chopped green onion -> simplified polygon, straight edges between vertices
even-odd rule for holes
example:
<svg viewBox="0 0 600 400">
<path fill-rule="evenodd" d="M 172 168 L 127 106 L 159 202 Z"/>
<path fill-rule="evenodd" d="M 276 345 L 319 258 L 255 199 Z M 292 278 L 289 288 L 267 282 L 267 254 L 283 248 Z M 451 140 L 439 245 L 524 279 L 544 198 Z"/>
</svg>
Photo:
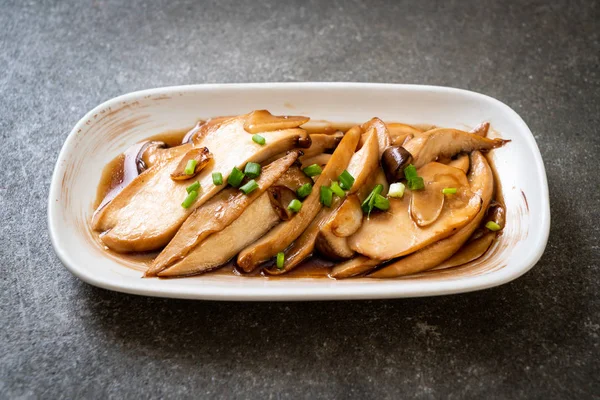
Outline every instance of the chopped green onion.
<svg viewBox="0 0 600 400">
<path fill-rule="evenodd" d="M 296 213 L 299 212 L 302 207 L 302 202 L 301 202 L 297 199 L 293 199 L 289 204 L 287 208 L 292 211 Z"/>
<path fill-rule="evenodd" d="M 501 226 L 495 222 L 493 221 L 488 221 L 485 225 L 485 227 L 491 231 L 499 231 L 501 228 Z"/>
<path fill-rule="evenodd" d="M 221 173 L 219 172 L 213 172 L 212 175 L 213 184 L 216 186 L 222 185 L 223 183 L 223 177 Z"/>
<path fill-rule="evenodd" d="M 199 192 L 199 190 L 201 186 L 199 182 L 200 181 L 196 181 L 196 182 L 192 184 L 186 188 L 187 193 L 191 193 L 193 191 Z"/>
<path fill-rule="evenodd" d="M 421 177 L 416 177 L 416 178 L 408 180 L 407 183 L 407 187 L 411 190 L 421 190 L 425 187 L 423 178 Z"/>
<path fill-rule="evenodd" d="M 195 171 L 195 168 L 197 164 L 197 160 L 193 159 L 189 159 L 187 163 L 184 172 L 187 175 L 193 175 Z"/>
<path fill-rule="evenodd" d="M 346 170 L 344 170 L 342 174 L 339 176 L 340 186 L 342 189 L 346 190 L 350 190 L 355 180 L 355 178 Z"/>
<path fill-rule="evenodd" d="M 303 171 L 307 176 L 311 177 L 322 174 L 322 170 L 320 166 L 316 164 L 313 164 L 303 169 Z"/>
<path fill-rule="evenodd" d="M 306 183 L 302 185 L 295 191 L 300 199 L 303 199 L 307 197 L 312 191 L 312 186 L 310 183 Z"/>
<path fill-rule="evenodd" d="M 240 189 L 243 193 L 247 195 L 249 194 L 258 188 L 258 184 L 257 183 L 254 179 L 247 182 L 247 183 L 240 187 Z"/>
<path fill-rule="evenodd" d="M 250 179 L 256 178 L 260 175 L 261 171 L 261 165 L 257 163 L 252 162 L 248 162 L 245 167 L 245 168 L 244 172 L 247 177 L 252 178 Z"/>
<path fill-rule="evenodd" d="M 411 164 L 408 165 L 408 166 L 404 168 L 404 172 L 405 178 L 409 181 L 418 177 L 417 171 L 415 166 Z"/>
<path fill-rule="evenodd" d="M 362 210 L 369 215 L 370 215 L 371 212 L 374 206 L 375 196 L 380 194 L 381 193 L 383 189 L 383 185 L 379 184 L 374 187 L 374 188 L 368 196 L 363 202 L 361 205 Z"/>
<path fill-rule="evenodd" d="M 198 195 L 198 192 L 196 191 L 191 191 L 184 200 L 182 204 L 181 204 L 183 208 L 189 208 L 195 201 Z"/>
<path fill-rule="evenodd" d="M 254 134 L 252 137 L 252 140 L 256 143 L 260 145 L 265 145 L 266 141 L 266 139 L 262 136 L 258 134 Z"/>
<path fill-rule="evenodd" d="M 333 192 L 330 187 L 325 186 L 321 186 L 320 189 L 320 199 L 321 203 L 327 207 L 331 207 L 333 196 Z"/>
<path fill-rule="evenodd" d="M 285 256 L 286 255 L 282 252 L 279 252 L 277 255 L 276 261 L 276 265 L 279 270 L 280 268 L 280 270 L 284 268 Z"/>
<path fill-rule="evenodd" d="M 398 182 L 390 185 L 388 193 L 388 197 L 397 198 L 402 198 L 404 194 L 405 190 L 405 186 L 402 182 Z"/>
<path fill-rule="evenodd" d="M 374 207 L 379 209 L 380 210 L 385 211 L 389 209 L 390 205 L 389 200 L 385 197 L 379 194 L 378 194 L 374 196 L 374 200 L 373 203 Z"/>
<path fill-rule="evenodd" d="M 235 166 L 232 170 L 232 171 L 227 180 L 227 181 L 231 186 L 235 187 L 239 187 L 245 175 L 244 174 L 241 170 L 236 167 Z"/>
<path fill-rule="evenodd" d="M 447 187 L 449 188 L 446 188 L 442 189 L 442 193 L 445 194 L 456 194 L 457 192 L 457 188 Z"/>
<path fill-rule="evenodd" d="M 341 198 L 344 197 L 346 193 L 344 191 L 336 181 L 333 181 L 330 186 L 330 187 L 334 194 Z"/>
</svg>

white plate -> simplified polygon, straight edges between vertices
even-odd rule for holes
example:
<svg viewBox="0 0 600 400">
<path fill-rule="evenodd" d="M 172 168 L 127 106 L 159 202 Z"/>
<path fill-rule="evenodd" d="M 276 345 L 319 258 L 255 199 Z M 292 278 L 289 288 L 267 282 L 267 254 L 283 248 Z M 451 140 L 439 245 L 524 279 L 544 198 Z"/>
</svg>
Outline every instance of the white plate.
<svg viewBox="0 0 600 400">
<path fill-rule="evenodd" d="M 471 291 L 496 286 L 515 279 L 530 269 L 542 255 L 548 239 L 550 220 L 547 180 L 542 160 L 533 136 L 524 121 L 510 108 L 499 101 L 484 95 L 453 88 L 410 85 L 343 83 L 280 83 L 274 84 L 233 84 L 199 85 L 153 89 L 123 95 L 99 105 L 78 122 L 65 142 L 55 167 L 50 190 L 48 213 L 50 235 L 56 252 L 66 267 L 79 278 L 93 285 L 113 290 L 143 295 L 180 298 L 226 300 L 305 300 L 391 298 L 439 295 Z M 277 114 L 307 115 L 316 120 L 339 122 L 362 122 L 376 116 L 384 120 L 462 128 L 472 127 L 483 121 L 490 121 L 493 130 L 512 142 L 492 154 L 507 205 L 507 225 L 503 234 L 484 258 L 454 270 L 422 274 L 415 277 L 393 280 L 353 279 L 338 281 L 326 279 L 273 279 L 210 275 L 171 280 L 142 279 L 140 272 L 119 264 L 96 245 L 88 227 L 97 186 L 103 166 L 133 143 L 168 130 L 190 127 L 199 119 L 215 116 L 240 114 L 263 108 Z"/>
</svg>

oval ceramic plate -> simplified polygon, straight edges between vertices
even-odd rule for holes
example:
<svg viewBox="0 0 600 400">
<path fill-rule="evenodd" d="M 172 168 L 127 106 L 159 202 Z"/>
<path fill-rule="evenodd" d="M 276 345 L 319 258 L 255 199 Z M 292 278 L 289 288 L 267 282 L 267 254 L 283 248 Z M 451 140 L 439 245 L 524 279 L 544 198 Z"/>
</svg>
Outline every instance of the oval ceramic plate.
<svg viewBox="0 0 600 400">
<path fill-rule="evenodd" d="M 332 83 L 286 83 L 282 84 L 238 84 L 181 86 L 146 90 L 117 97 L 98 106 L 77 123 L 64 144 L 56 165 L 51 184 L 48 212 L 50 234 L 56 253 L 71 272 L 88 283 L 111 290 L 150 296 L 222 300 L 307 300 L 391 298 L 438 295 L 471 291 L 492 287 L 515 279 L 530 269 L 542 255 L 548 239 L 550 218 L 547 182 L 543 163 L 533 136 L 524 121 L 509 107 L 494 98 L 468 91 L 443 87 L 385 84 Z M 212 275 L 166 280 L 141 278 L 142 272 L 123 266 L 101 249 L 93 239 L 89 226 L 96 189 L 104 166 L 130 145 L 148 137 L 170 130 L 180 130 L 194 125 L 197 120 L 214 116 L 242 114 L 255 109 L 267 109 L 276 114 L 308 115 L 313 120 L 337 122 L 362 122 L 376 116 L 384 120 L 467 129 L 487 120 L 496 134 L 512 142 L 491 154 L 502 188 L 507 210 L 506 229 L 485 256 L 464 266 L 449 270 L 435 271 L 395 280 L 378 280 L 362 278 L 337 281 L 328 279 L 273 279 Z"/>
</svg>

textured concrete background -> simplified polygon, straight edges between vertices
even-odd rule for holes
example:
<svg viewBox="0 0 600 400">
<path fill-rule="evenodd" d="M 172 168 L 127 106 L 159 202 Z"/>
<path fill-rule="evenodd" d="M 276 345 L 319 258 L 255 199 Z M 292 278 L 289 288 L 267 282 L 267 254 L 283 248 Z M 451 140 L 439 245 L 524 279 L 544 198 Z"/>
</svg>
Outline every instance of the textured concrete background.
<svg viewBox="0 0 600 400">
<path fill-rule="evenodd" d="M 599 2 L 417 1 L 413 2 L 271 1 L 236 4 L 223 0 L 206 3 L 170 0 L 151 4 L 143 1 L 45 2 L 0 0 L 0 291 L 0 398 L 119 398 L 123 397 L 338 398 L 587 398 L 600 396 L 599 207 L 600 6 Z M 435 298 L 383 301 L 247 304 L 182 301 L 138 297 L 97 289 L 79 281 L 62 266 L 52 250 L 46 227 L 46 206 L 50 177 L 60 148 L 72 126 L 92 107 L 114 96 L 149 87 L 210 82 L 260 82 L 265 81 L 362 81 L 448 85 L 482 92 L 502 100 L 519 112 L 534 133 L 546 164 L 551 195 L 552 231 L 545 255 L 532 271 L 508 285 L 476 293 Z"/>
</svg>

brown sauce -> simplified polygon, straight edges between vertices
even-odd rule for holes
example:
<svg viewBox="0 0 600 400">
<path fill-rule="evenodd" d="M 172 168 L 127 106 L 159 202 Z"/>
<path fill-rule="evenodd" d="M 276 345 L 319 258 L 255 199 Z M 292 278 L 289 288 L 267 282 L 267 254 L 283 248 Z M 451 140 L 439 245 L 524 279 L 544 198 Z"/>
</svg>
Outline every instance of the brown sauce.
<svg viewBox="0 0 600 400">
<path fill-rule="evenodd" d="M 132 178 L 138 175 L 136 163 L 132 160 L 142 146 L 140 142 L 113 159 L 104 167 L 98 187 L 94 204 L 96 210 L 103 202 L 107 203 L 130 182 Z M 330 272 L 336 263 L 315 254 L 304 261 L 293 270 L 283 275 L 273 276 L 266 273 L 263 269 L 271 265 L 265 265 L 250 273 L 245 273 L 235 265 L 234 259 L 216 269 L 201 275 L 240 276 L 251 278 L 274 279 L 307 278 L 330 278 Z M 94 238 L 98 245 L 113 258 L 126 266 L 139 271 L 145 272 L 159 252 L 135 253 L 124 254 L 115 252 L 104 245 L 100 239 L 100 233 L 93 232 Z M 497 175 L 496 169 L 491 159 L 486 157 L 493 171 L 495 182 L 495 190 L 494 199 L 481 225 L 473 234 L 467 243 L 482 236 L 485 229 L 483 225 L 490 220 L 496 220 L 504 228 L 504 204 L 502 200 L 502 192 Z M 197 131 L 198 125 L 187 129 L 167 131 L 147 138 L 146 141 L 163 141 L 170 147 L 179 145 Z M 302 127 L 311 134 L 332 134 L 338 131 L 345 132 L 357 124 L 353 123 L 333 123 L 325 121 L 312 120 L 308 125 Z M 433 125 L 419 124 L 414 126 L 425 131 L 433 128 Z M 161 279 L 178 279 L 184 277 L 158 278 Z M 455 254 L 461 254 L 462 248 Z"/>
</svg>

